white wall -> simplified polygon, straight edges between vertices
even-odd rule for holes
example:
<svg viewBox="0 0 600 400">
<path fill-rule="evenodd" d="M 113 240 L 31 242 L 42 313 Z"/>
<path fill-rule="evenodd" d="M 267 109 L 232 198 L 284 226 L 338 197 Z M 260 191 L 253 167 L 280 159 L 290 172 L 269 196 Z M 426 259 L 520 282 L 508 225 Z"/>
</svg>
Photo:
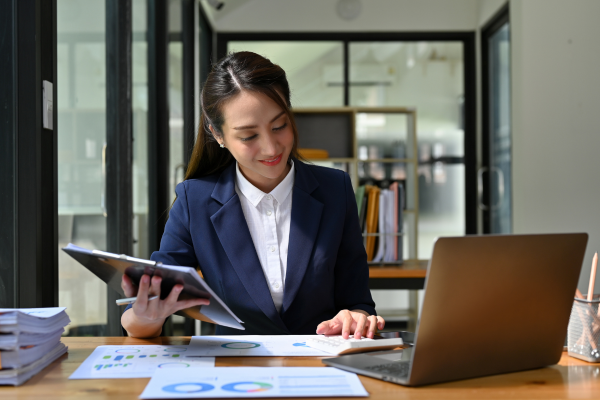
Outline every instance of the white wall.
<svg viewBox="0 0 600 400">
<path fill-rule="evenodd" d="M 514 205 L 513 224 L 515 233 L 552 232 L 588 232 L 590 236 L 579 287 L 586 293 L 592 256 L 600 247 L 600 53 L 599 49 L 600 27 L 597 20 L 600 15 L 600 0 L 512 0 L 510 4 L 512 56 L 513 180 Z M 596 293 L 600 292 L 600 279 L 596 279 Z"/>
<path fill-rule="evenodd" d="M 476 30 L 479 10 L 479 0 L 361 0 L 362 11 L 356 19 L 349 21 L 340 18 L 336 11 L 337 0 L 225 0 L 225 5 L 221 11 L 216 11 L 203 0 L 202 4 L 207 11 L 215 29 L 220 32 L 260 32 L 287 31 L 315 32 L 368 31 L 433 31 Z"/>
<path fill-rule="evenodd" d="M 478 12 L 478 27 L 480 28 L 486 24 L 507 2 L 507 0 L 479 0 L 478 3 L 479 7 Z"/>
</svg>

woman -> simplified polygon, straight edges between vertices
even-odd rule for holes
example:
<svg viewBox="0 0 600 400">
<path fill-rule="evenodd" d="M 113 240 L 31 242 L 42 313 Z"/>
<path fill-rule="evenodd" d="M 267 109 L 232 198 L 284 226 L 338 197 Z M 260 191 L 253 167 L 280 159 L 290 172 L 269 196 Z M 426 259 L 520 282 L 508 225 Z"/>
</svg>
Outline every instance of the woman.
<svg viewBox="0 0 600 400">
<path fill-rule="evenodd" d="M 250 52 L 231 53 L 214 66 L 203 88 L 201 102 L 202 112 L 200 129 L 185 178 L 176 188 L 177 197 L 172 207 L 159 250 L 150 258 L 171 265 L 199 266 L 206 281 L 215 292 L 244 323 L 245 331 L 218 326 L 217 334 L 335 334 L 372 337 L 377 328 L 382 329 L 385 321 L 376 315 L 368 284 L 368 269 L 358 219 L 356 204 L 349 176 L 344 172 L 303 163 L 298 153 L 298 134 L 290 107 L 290 92 L 285 72 L 265 58 Z M 138 290 L 125 275 L 121 284 L 127 296 L 137 295 L 138 300 L 123 313 L 122 324 L 130 336 L 151 337 L 160 335 L 165 318 L 180 309 L 209 303 L 206 299 L 176 301 L 182 286 L 177 284 L 166 299 L 148 300 L 149 294 L 160 295 L 160 277 L 143 276 Z"/>
</svg>

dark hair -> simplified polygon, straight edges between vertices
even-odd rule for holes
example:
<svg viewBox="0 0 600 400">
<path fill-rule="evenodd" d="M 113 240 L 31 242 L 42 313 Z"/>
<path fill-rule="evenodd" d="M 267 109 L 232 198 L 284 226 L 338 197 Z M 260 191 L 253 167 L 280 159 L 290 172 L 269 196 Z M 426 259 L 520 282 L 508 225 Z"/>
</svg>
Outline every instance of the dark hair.
<svg viewBox="0 0 600 400">
<path fill-rule="evenodd" d="M 203 87 L 201 97 L 201 117 L 197 137 L 187 169 L 184 180 L 196 178 L 219 172 L 235 160 L 227 148 L 221 148 L 211 133 L 209 128 L 211 125 L 216 135 L 222 136 L 222 126 L 224 122 L 222 106 L 227 101 L 244 90 L 265 94 L 283 109 L 287 115 L 294 135 L 294 142 L 290 155 L 292 157 L 302 159 L 297 152 L 298 133 L 291 109 L 289 85 L 284 70 L 266 58 L 251 52 L 232 52 L 222 59 L 212 68 Z"/>
</svg>

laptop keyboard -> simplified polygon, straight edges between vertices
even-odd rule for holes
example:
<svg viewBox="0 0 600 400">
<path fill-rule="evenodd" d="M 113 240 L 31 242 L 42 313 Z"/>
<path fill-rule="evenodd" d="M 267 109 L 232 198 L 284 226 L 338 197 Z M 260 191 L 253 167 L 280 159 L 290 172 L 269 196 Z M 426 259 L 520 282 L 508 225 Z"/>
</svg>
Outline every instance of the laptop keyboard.
<svg viewBox="0 0 600 400">
<path fill-rule="evenodd" d="M 387 374 L 397 376 L 407 376 L 409 371 L 409 362 L 397 362 L 393 363 L 383 364 L 365 367 L 365 369 L 383 374 Z"/>
</svg>

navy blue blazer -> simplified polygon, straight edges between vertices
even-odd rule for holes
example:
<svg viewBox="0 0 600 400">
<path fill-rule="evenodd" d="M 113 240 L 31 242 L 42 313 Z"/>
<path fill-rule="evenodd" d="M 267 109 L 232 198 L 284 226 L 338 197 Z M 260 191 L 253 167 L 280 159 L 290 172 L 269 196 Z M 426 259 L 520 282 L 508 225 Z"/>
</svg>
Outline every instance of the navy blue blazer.
<svg viewBox="0 0 600 400">
<path fill-rule="evenodd" d="M 221 173 L 182 182 L 176 188 L 177 198 L 169 214 L 159 251 L 153 253 L 151 259 L 168 265 L 199 266 L 206 281 L 215 292 L 244 323 L 245 331 L 219 326 L 216 334 L 224 335 L 247 334 L 314 334 L 319 323 L 332 318 L 342 309 L 361 309 L 375 316 L 375 306 L 368 287 L 368 266 L 359 223 L 355 197 L 348 174 L 342 171 L 308 164 L 295 160 L 295 180 L 293 191 L 287 270 L 281 312 L 276 311 L 235 188 L 235 162 Z"/>
</svg>

